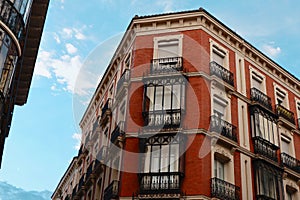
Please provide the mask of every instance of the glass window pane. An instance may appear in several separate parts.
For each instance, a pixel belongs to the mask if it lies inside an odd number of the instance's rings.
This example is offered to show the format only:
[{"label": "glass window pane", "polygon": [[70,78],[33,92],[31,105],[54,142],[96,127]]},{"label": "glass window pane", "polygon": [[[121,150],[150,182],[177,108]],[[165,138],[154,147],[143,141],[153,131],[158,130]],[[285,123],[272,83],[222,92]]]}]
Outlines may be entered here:
[{"label": "glass window pane", "polygon": [[169,146],[171,145],[162,145],[161,148],[161,172],[168,172],[169,160]]},{"label": "glass window pane", "polygon": [[158,58],[175,57],[179,56],[178,55],[178,49],[179,51],[178,44],[178,40],[174,40],[170,41],[163,41],[159,42],[158,47]]},{"label": "glass window pane", "polygon": [[171,86],[165,86],[164,97],[164,110],[168,110],[171,109],[171,88],[172,90]]},{"label": "glass window pane", "polygon": [[151,146],[147,146],[146,148],[145,159],[144,168],[144,172],[147,173],[149,172],[150,164],[151,149]]},{"label": "glass window pane", "polygon": [[160,147],[158,146],[152,146],[152,150],[151,163],[151,172],[159,172],[159,171],[160,165],[159,167],[160,159]]},{"label": "glass window pane", "polygon": [[155,100],[155,106],[154,110],[162,110],[162,104],[163,106],[162,102],[163,92],[163,88],[162,86],[158,86],[156,87]]},{"label": "glass window pane", "polygon": [[224,67],[224,63],[225,55],[223,55],[215,50],[213,50],[213,61],[214,61],[218,64]]},{"label": "glass window pane", "polygon": [[170,172],[178,172],[179,170],[179,144],[173,144],[171,145],[170,160]]},{"label": "glass window pane", "polygon": [[154,87],[147,87],[147,93],[145,101],[145,111],[153,111],[154,97]]},{"label": "glass window pane", "polygon": [[174,109],[180,109],[180,97],[181,99],[180,90],[180,85],[173,85],[173,89],[172,104],[173,102],[172,107]]}]

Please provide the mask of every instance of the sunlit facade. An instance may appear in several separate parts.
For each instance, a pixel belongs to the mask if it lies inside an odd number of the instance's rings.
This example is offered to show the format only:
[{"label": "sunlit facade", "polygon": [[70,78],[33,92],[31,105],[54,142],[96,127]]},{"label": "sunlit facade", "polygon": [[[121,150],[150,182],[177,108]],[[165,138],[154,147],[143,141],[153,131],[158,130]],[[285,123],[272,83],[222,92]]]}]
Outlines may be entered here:
[{"label": "sunlit facade", "polygon": [[202,8],[196,10],[148,16],[134,16],[94,94],[80,124],[82,132],[82,146],[52,196],[52,200],[61,200],[160,199],[174,199],[269,200],[293,200],[300,199],[299,185],[300,173],[300,81],[246,41]]},{"label": "sunlit facade", "polygon": [[14,107],[16,105],[23,105],[26,103],[31,80],[39,46],[49,2],[49,0],[0,0],[0,118],[0,166],[1,164],[5,140],[9,133]]}]

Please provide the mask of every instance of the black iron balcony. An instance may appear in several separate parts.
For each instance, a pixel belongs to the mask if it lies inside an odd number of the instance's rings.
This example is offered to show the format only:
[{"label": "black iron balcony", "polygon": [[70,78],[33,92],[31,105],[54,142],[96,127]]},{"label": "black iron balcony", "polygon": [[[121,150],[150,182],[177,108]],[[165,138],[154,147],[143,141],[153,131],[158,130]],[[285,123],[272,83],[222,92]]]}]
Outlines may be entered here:
[{"label": "black iron balcony", "polygon": [[269,197],[265,195],[256,195],[256,200],[276,200],[276,199]]},{"label": "black iron balcony", "polygon": [[210,130],[211,132],[215,132],[221,134],[221,135],[234,141],[237,142],[237,136],[236,127],[228,122],[225,121],[220,118],[220,117],[212,115],[210,119]]},{"label": "black iron balcony", "polygon": [[108,98],[105,104],[102,109],[102,113],[101,118],[103,118],[108,111],[110,114],[110,110],[112,106],[112,99],[110,98]]},{"label": "black iron balcony", "polygon": [[128,69],[126,69],[123,73],[117,84],[117,91],[120,91],[121,88],[124,84],[129,82],[130,76],[130,70]]},{"label": "black iron balcony", "polygon": [[233,73],[226,69],[224,67],[213,61],[213,62],[210,63],[210,75],[214,75],[221,79],[232,86],[234,86],[234,77]]},{"label": "black iron balcony", "polygon": [[144,124],[145,128],[167,128],[165,129],[172,128],[176,128],[180,127],[181,123],[181,116],[182,110],[180,109],[174,109],[170,110],[161,110],[153,111],[143,112],[144,120]]},{"label": "black iron balcony", "polygon": [[296,124],[295,123],[294,113],[290,111],[281,105],[277,104],[279,105],[276,105],[276,109],[277,113],[278,116],[283,118],[292,123],[292,124]]},{"label": "black iron balcony", "polygon": [[113,144],[119,137],[123,137],[125,132],[124,131],[124,123],[125,125],[124,121],[120,121],[116,127],[115,128],[111,135],[111,139],[110,139]]},{"label": "black iron balcony", "polygon": [[139,174],[140,189],[139,193],[142,194],[180,194],[181,192],[181,184],[183,176],[183,172],[164,172],[162,173],[143,173]]},{"label": "black iron balcony", "polygon": [[119,188],[119,181],[115,180],[113,180],[110,184],[104,191],[104,200],[118,199],[116,198],[118,198]]},{"label": "black iron balcony", "polygon": [[87,174],[83,174],[80,179],[78,185],[78,190],[79,190],[84,186],[85,180],[85,175]]},{"label": "black iron balcony", "polygon": [[259,90],[255,88],[251,88],[251,100],[258,103],[263,106],[271,110],[272,110],[271,98],[265,94],[263,93]]},{"label": "black iron balcony", "polygon": [[300,160],[297,159],[285,153],[281,153],[281,159],[282,165],[295,171],[299,173],[300,173]]},{"label": "black iron balcony", "polygon": [[12,2],[9,0],[0,0],[0,20],[12,31],[16,38],[21,39],[23,35],[22,34],[22,33],[24,29],[24,24],[23,17],[19,12],[14,6]]},{"label": "black iron balcony", "polygon": [[211,181],[211,196],[223,200],[239,200],[240,198],[240,188],[232,184],[220,179],[216,178],[212,178]]},{"label": "black iron balcony", "polygon": [[152,62],[151,66],[150,71],[151,74],[160,73],[165,73],[181,71],[183,70],[182,59],[182,57],[169,57],[165,58],[153,59]]},{"label": "black iron balcony", "polygon": [[276,162],[278,162],[277,151],[279,148],[279,147],[266,140],[258,136],[253,138],[254,149],[254,153],[264,156]]},{"label": "black iron balcony", "polygon": [[77,186],[76,184],[72,191],[72,199],[74,199],[77,193]]}]

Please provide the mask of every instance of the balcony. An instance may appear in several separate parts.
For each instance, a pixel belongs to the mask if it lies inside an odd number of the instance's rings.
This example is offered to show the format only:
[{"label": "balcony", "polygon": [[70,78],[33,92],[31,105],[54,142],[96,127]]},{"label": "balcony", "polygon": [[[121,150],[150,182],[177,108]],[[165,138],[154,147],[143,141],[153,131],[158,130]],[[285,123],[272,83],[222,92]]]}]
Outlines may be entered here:
[{"label": "balcony", "polygon": [[9,0],[0,0],[0,20],[12,31],[16,38],[20,40],[22,37],[23,36],[22,33],[24,30],[24,24],[23,17],[19,12],[14,6],[12,2]]},{"label": "balcony", "polygon": [[251,101],[252,101],[256,102],[265,107],[269,109],[270,110],[272,110],[272,107],[271,98],[263,93],[259,90],[255,88],[251,88]]},{"label": "balcony", "polygon": [[285,153],[281,153],[281,159],[282,165],[297,172],[298,173],[300,173],[300,161],[293,157],[292,157],[289,155]]},{"label": "balcony", "polygon": [[277,114],[278,116],[283,118],[287,120],[289,122],[295,125],[295,122],[294,113],[290,111],[281,105],[277,105],[276,108]]},{"label": "balcony", "polygon": [[182,109],[174,109],[170,110],[161,110],[153,111],[143,112],[144,120],[144,128],[162,128],[167,129],[172,128],[176,128],[180,127],[181,123],[181,117]]},{"label": "balcony", "polygon": [[180,194],[181,192],[181,184],[183,176],[183,172],[164,172],[162,173],[143,173],[139,174],[140,189],[139,193],[142,194]]},{"label": "balcony", "polygon": [[215,132],[235,142],[237,142],[237,136],[236,127],[233,125],[223,120],[217,116],[211,116],[210,119],[210,130],[211,132]]},{"label": "balcony", "polygon": [[214,75],[221,79],[227,83],[232,86],[234,86],[234,77],[233,73],[223,67],[217,63],[213,61],[213,62],[210,63],[210,74],[211,76]]},{"label": "balcony", "polygon": [[279,148],[279,147],[260,137],[254,137],[253,139],[254,149],[254,153],[257,154],[264,156],[276,162],[278,162],[277,151]]},{"label": "balcony", "polygon": [[219,199],[226,200],[239,200],[240,198],[240,188],[232,184],[220,179],[216,178],[212,178],[211,181],[211,196]]},{"label": "balcony", "polygon": [[123,73],[117,84],[117,94],[120,90],[121,92],[121,89],[125,84],[129,82],[130,78],[130,70],[128,69],[126,69]]},{"label": "balcony", "polygon": [[107,120],[108,120],[108,116],[112,115],[111,114],[112,103],[112,99],[110,98],[108,98],[105,104],[102,109],[102,112],[100,122],[101,125],[106,124]]},{"label": "balcony", "polygon": [[116,127],[115,128],[111,135],[111,139],[110,139],[113,144],[117,139],[119,139],[124,136],[125,132],[124,131],[124,123],[125,125],[124,121],[120,121]]},{"label": "balcony", "polygon": [[119,186],[119,181],[115,180],[114,179],[104,191],[104,200],[118,199],[116,198],[118,198]]},{"label": "balcony", "polygon": [[166,58],[153,59],[152,62],[150,69],[150,73],[152,74],[161,73],[167,73],[181,71],[183,70],[182,60],[183,61],[182,57],[168,57]]},{"label": "balcony", "polygon": [[85,174],[83,174],[80,179],[78,185],[78,190],[79,190],[84,186],[85,178]]}]

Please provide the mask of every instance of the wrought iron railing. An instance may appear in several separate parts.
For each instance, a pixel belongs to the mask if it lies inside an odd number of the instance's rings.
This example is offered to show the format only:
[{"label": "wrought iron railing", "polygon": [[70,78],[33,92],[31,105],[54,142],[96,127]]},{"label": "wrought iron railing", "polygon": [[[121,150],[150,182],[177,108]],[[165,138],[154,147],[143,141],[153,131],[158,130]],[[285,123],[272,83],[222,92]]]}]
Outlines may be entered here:
[{"label": "wrought iron railing", "polygon": [[211,132],[215,132],[221,134],[221,135],[234,141],[237,142],[237,134],[236,127],[228,122],[221,119],[220,117],[214,115],[210,117],[210,130]]},{"label": "wrought iron railing", "polygon": [[265,195],[256,195],[256,200],[276,200],[276,199],[269,197]]},{"label": "wrought iron railing", "polygon": [[9,0],[0,0],[0,19],[5,25],[9,27],[9,28],[13,33],[16,37],[16,38],[21,39],[22,37],[22,33],[24,29],[24,22],[23,17],[19,12],[14,6],[13,3]]},{"label": "wrought iron railing", "polygon": [[124,123],[125,125],[124,121],[120,121],[116,127],[115,128],[111,135],[111,139],[110,139],[113,144],[118,138],[118,137],[122,137],[123,136],[125,132],[124,131]]},{"label": "wrought iron railing", "polygon": [[109,200],[118,198],[119,186],[119,181],[115,180],[113,180],[104,191],[104,200]]},{"label": "wrought iron railing", "polygon": [[139,175],[140,189],[139,193],[142,194],[161,194],[159,193],[168,194],[179,194],[181,191],[181,184],[183,176],[183,172],[164,172],[160,173],[140,173]]},{"label": "wrought iron railing", "polygon": [[112,99],[110,98],[108,98],[105,104],[102,109],[102,113],[101,118],[105,118],[103,117],[105,116],[107,111],[111,109],[112,105]]},{"label": "wrought iron railing", "polygon": [[282,165],[287,167],[299,173],[300,173],[300,160],[297,159],[285,153],[281,153],[281,159]]},{"label": "wrought iron railing", "polygon": [[214,75],[218,77],[224,81],[232,86],[234,86],[234,77],[233,73],[226,69],[225,68],[214,61],[213,61],[211,62],[210,63],[210,75]]},{"label": "wrought iron railing", "polygon": [[83,186],[84,186],[85,179],[85,175],[87,174],[83,174],[80,179],[78,185],[78,190]]},{"label": "wrought iron railing", "polygon": [[163,58],[153,59],[152,62],[151,66],[150,71],[151,74],[160,73],[165,73],[177,71],[182,71],[183,70],[182,57],[166,57],[168,58]]},{"label": "wrought iron railing", "polygon": [[251,100],[257,102],[261,105],[271,110],[272,110],[272,107],[271,98],[259,90],[255,88],[251,88]]},{"label": "wrought iron railing", "polygon": [[278,162],[277,152],[279,148],[279,147],[264,139],[258,136],[253,138],[254,149],[254,153],[259,154],[268,158],[276,162]]},{"label": "wrought iron railing", "polygon": [[181,119],[182,110],[180,109],[174,109],[170,110],[161,110],[153,111],[143,112],[144,120],[144,126],[149,128],[153,128],[157,127],[162,128],[173,128],[180,127],[182,118]]},{"label": "wrought iron railing", "polygon": [[295,122],[294,113],[290,111],[281,105],[277,104],[279,105],[276,105],[276,110],[279,117],[282,117],[287,120],[293,124],[295,124]]},{"label": "wrought iron railing", "polygon": [[217,198],[224,200],[239,200],[240,198],[240,188],[232,184],[220,179],[216,178],[212,178],[211,181],[211,196]]},{"label": "wrought iron railing", "polygon": [[74,199],[74,197],[75,197],[77,193],[77,189],[78,185],[75,185],[75,186],[72,191],[72,199]]},{"label": "wrought iron railing", "polygon": [[130,78],[130,71],[129,69],[125,69],[125,70],[122,75],[117,84],[117,91],[120,91],[121,87],[125,84],[123,83],[128,83],[128,82]]}]

